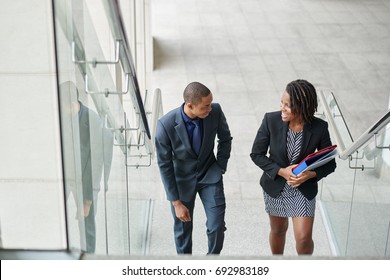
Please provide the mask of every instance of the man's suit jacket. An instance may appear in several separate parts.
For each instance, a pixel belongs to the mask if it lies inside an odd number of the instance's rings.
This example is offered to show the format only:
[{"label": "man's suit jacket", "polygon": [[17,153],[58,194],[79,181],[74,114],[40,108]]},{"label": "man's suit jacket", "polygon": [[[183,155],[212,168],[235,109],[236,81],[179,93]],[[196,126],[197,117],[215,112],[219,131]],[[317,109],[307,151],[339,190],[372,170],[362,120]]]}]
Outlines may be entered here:
[{"label": "man's suit jacket", "polygon": [[104,169],[104,183],[106,189],[108,177],[111,169],[113,150],[113,134],[110,130],[103,128],[103,124],[98,114],[91,110],[82,103],[80,102],[79,122],[80,142],[81,170],[82,168],[82,180],[84,195],[88,194],[90,198],[90,191],[100,191],[100,184],[103,173],[103,167]]},{"label": "man's suit jacket", "polygon": [[[181,200],[189,202],[196,196],[196,188],[198,184],[210,184],[219,182],[226,169],[231,150],[231,134],[223,112],[219,104],[212,103],[212,110],[207,117],[203,119],[203,128],[204,130],[202,144],[199,156],[196,155],[191,146],[185,124],[181,113],[182,107],[176,108],[160,118],[157,124],[155,139],[157,159],[163,184],[169,201]],[[214,154],[214,150],[216,135],[218,139],[217,155]]]},{"label": "man's suit jacket", "polygon": [[[286,180],[277,174],[280,168],[284,168],[290,165],[287,155],[287,141],[288,123],[281,120],[281,111],[276,112],[266,113],[257,134],[253,144],[252,151],[250,155],[255,164],[261,168],[264,172],[260,180],[260,184],[267,193],[272,197],[276,197],[282,190],[285,184]],[[303,139],[300,154],[294,163],[298,163],[308,155],[318,150],[332,145],[328,129],[328,123],[316,117],[310,124],[305,124],[303,130]],[[302,192],[304,196],[310,200],[314,198],[318,192],[318,186],[317,182],[335,170],[336,164],[334,159],[328,163],[315,169],[317,177],[310,179],[299,186],[298,189]]]}]

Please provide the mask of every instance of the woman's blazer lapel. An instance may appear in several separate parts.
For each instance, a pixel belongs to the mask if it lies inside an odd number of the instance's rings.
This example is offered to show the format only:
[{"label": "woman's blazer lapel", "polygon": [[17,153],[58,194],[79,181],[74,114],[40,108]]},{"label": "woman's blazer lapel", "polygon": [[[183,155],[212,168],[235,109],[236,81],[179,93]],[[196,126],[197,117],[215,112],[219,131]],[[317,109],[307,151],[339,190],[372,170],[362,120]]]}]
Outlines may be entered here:
[{"label": "woman's blazer lapel", "polygon": [[312,134],[312,128],[311,124],[305,124],[303,130],[303,136],[301,148],[299,157],[297,158],[296,163],[298,163],[307,155],[311,153],[312,152],[307,152],[307,151],[310,141]]},{"label": "woman's blazer lapel", "polygon": [[288,165],[289,163],[289,162],[287,154],[287,139],[288,123],[282,121],[282,123],[280,127],[280,134],[281,138],[277,140],[281,141],[278,143],[281,143],[280,148],[281,146],[281,153],[283,157],[283,159]]}]

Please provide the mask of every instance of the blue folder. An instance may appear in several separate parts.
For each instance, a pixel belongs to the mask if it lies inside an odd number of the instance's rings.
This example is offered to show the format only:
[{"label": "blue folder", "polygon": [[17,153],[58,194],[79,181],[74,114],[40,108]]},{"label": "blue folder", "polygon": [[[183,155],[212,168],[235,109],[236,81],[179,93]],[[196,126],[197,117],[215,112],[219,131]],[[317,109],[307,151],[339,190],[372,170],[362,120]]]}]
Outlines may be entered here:
[{"label": "blue folder", "polygon": [[309,155],[298,164],[292,171],[294,175],[297,175],[307,170],[312,170],[316,168],[325,164],[337,156],[337,145],[333,145],[328,147],[327,147]]}]

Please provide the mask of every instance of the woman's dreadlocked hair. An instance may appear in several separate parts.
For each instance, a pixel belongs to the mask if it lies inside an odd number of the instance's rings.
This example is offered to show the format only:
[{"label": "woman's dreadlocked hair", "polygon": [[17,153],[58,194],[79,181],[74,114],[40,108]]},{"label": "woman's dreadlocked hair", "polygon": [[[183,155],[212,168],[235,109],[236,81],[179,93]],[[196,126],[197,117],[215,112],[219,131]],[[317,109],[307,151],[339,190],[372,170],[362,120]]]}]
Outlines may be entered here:
[{"label": "woman's dreadlocked hair", "polygon": [[299,79],[289,83],[286,87],[286,91],[290,96],[291,107],[292,113],[296,115],[301,117],[304,123],[310,123],[314,118],[314,114],[317,110],[318,105],[317,98],[317,94],[315,89],[313,85],[305,80]]}]

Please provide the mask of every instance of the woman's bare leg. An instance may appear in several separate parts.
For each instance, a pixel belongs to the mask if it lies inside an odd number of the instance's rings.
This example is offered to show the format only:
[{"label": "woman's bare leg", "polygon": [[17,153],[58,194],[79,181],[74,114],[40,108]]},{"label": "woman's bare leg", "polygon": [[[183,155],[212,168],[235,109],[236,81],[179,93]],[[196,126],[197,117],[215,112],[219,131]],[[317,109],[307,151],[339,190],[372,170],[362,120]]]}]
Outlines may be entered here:
[{"label": "woman's bare leg", "polygon": [[284,249],[286,237],[286,233],[288,228],[288,218],[286,217],[281,217],[269,215],[270,223],[271,231],[270,229],[269,241],[272,254],[282,254],[284,253]]},{"label": "woman's bare leg", "polygon": [[313,225],[314,221],[314,217],[292,217],[294,233],[296,244],[296,250],[298,254],[299,255],[303,254],[307,254],[311,255],[313,253],[314,249],[314,243],[312,237]]}]

